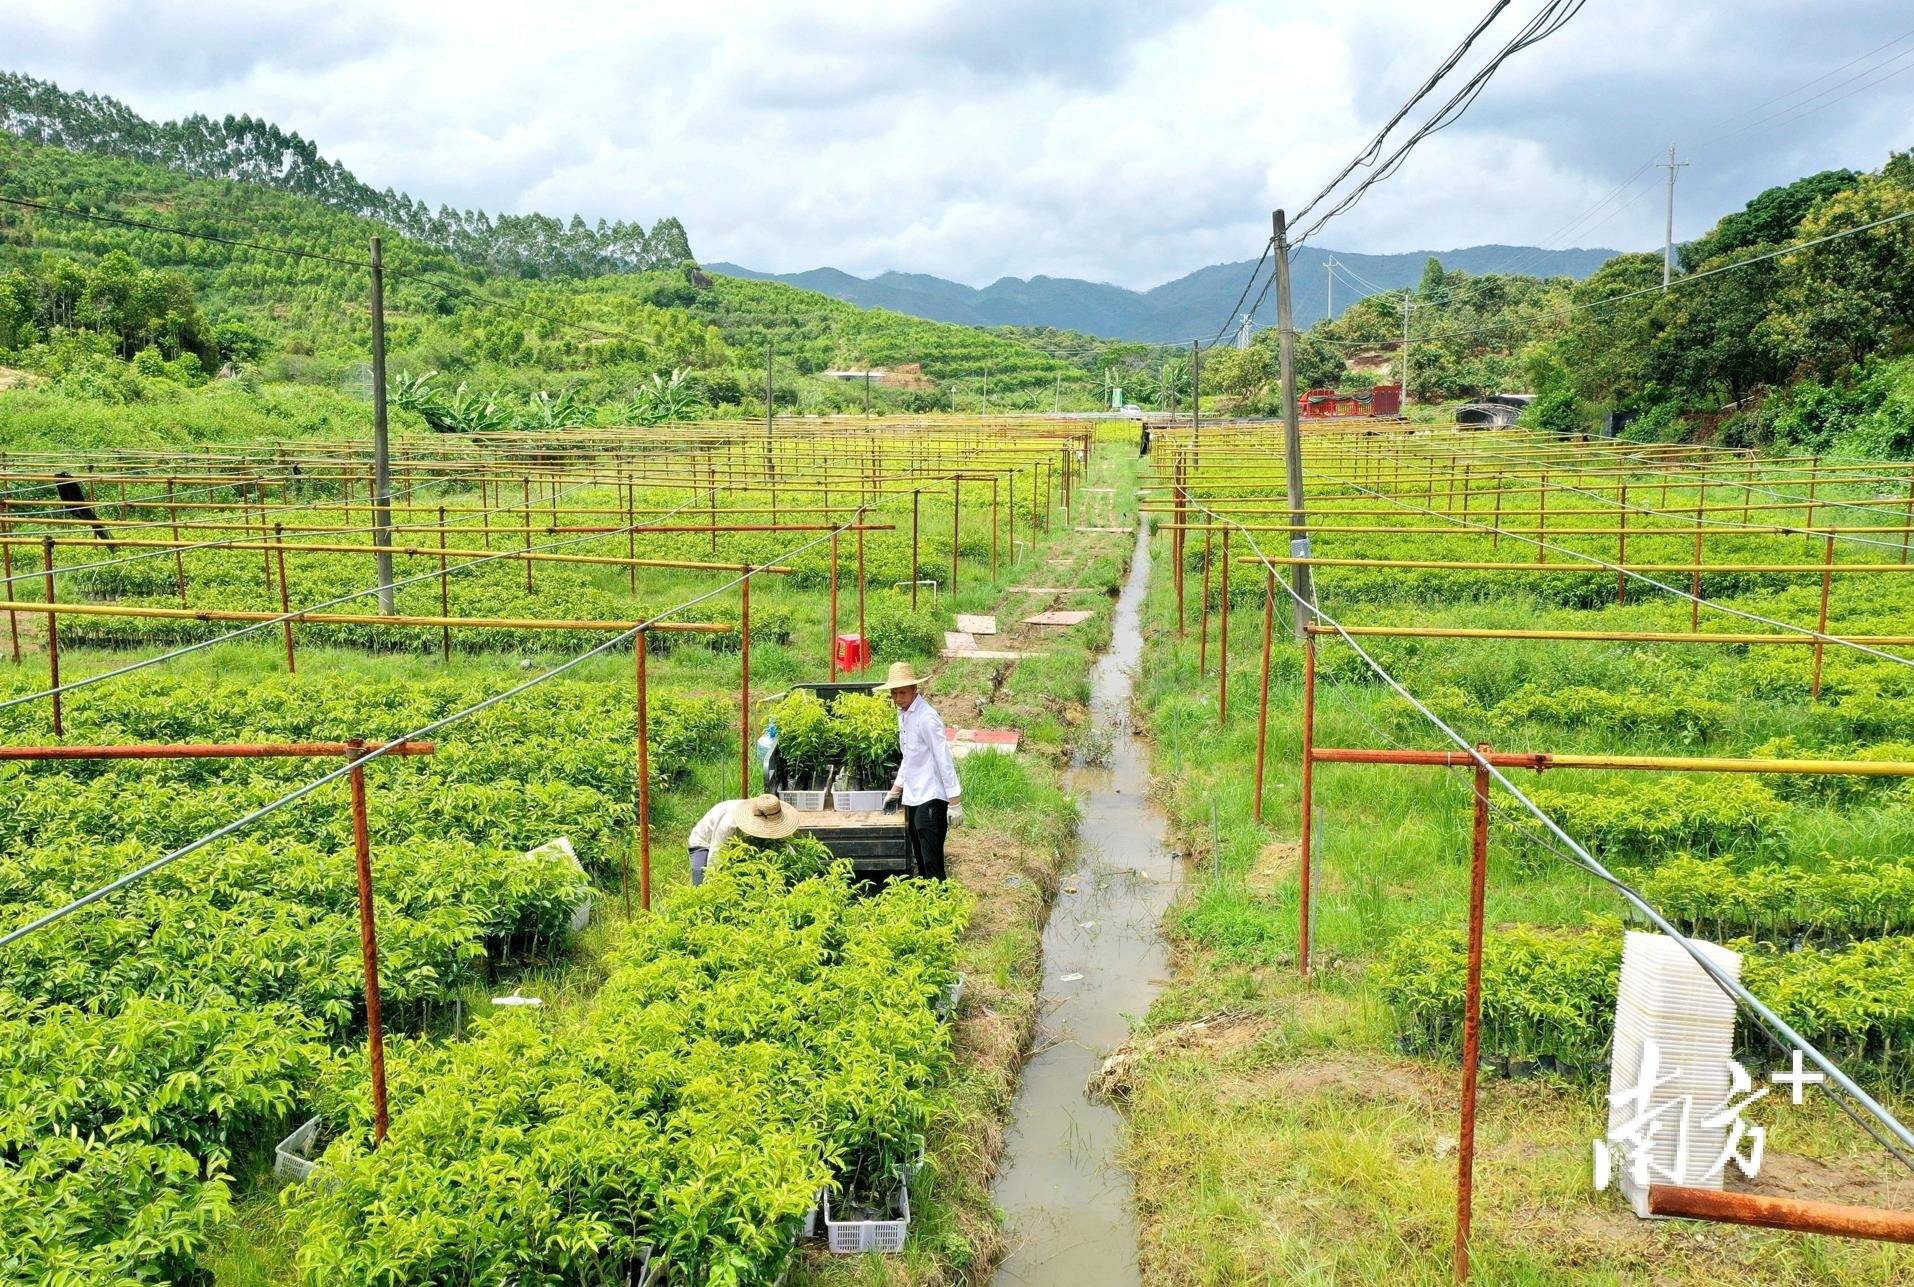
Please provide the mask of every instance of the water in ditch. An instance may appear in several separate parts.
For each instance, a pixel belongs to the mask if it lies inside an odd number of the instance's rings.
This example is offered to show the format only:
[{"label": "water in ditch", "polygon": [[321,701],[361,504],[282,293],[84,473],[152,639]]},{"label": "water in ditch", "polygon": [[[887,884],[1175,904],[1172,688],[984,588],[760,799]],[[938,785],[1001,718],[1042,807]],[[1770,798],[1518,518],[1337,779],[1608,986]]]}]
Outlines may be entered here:
[{"label": "water in ditch", "polygon": [[1148,800],[1148,750],[1132,732],[1130,708],[1134,673],[1142,653],[1140,619],[1150,568],[1147,527],[1139,532],[1128,579],[1117,603],[1111,648],[1097,661],[1092,678],[1092,726],[1109,738],[1106,764],[1072,769],[1070,782],[1082,808],[1078,868],[1065,878],[1043,935],[1042,1011],[1032,1056],[1023,1071],[994,1197],[1007,1219],[1010,1248],[993,1281],[1008,1287],[1101,1287],[1139,1282],[1131,1182],[1121,1158],[1122,1121],[1115,1109],[1087,1097],[1085,1088],[1107,1054],[1127,1038],[1160,986],[1167,959],[1158,928],[1181,874],[1165,843],[1166,821]]}]

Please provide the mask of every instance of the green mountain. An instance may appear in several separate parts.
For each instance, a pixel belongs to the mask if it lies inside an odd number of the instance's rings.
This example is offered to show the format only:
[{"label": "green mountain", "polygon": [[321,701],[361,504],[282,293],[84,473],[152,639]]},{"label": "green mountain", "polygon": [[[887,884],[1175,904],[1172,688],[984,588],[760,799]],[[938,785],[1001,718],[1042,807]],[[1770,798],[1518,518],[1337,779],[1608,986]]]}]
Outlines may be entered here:
[{"label": "green mountain", "polygon": [[[1220,328],[1236,326],[1231,309],[1257,262],[1247,260],[1208,266],[1144,291],[1072,278],[1003,278],[981,289],[929,275],[888,272],[865,280],[830,267],[792,274],[769,274],[724,263],[708,265],[711,271],[760,280],[781,280],[868,307],[885,307],[927,318],[977,325],[1060,328],[1124,340],[1187,344],[1192,337],[1208,341]],[[1341,312],[1366,293],[1397,290],[1415,283],[1432,257],[1447,270],[1474,274],[1507,273],[1512,266],[1529,276],[1585,278],[1616,254],[1613,250],[1486,245],[1446,250],[1374,255],[1303,246],[1292,254],[1293,308],[1298,324],[1307,324]],[[1264,292],[1252,314],[1255,328],[1276,325],[1276,299]],[[1339,278],[1331,285],[1331,261]]]}]

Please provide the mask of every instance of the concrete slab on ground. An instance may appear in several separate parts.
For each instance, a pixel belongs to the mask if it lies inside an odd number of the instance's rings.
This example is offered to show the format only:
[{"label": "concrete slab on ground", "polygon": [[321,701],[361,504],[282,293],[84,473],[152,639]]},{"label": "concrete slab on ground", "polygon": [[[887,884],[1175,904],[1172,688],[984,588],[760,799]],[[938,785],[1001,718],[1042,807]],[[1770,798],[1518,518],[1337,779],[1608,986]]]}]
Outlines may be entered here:
[{"label": "concrete slab on ground", "polygon": [[955,614],[955,620],[958,630],[975,636],[980,635],[988,636],[998,634],[998,625],[995,616],[984,614],[960,614]]},{"label": "concrete slab on ground", "polygon": [[1054,610],[1040,613],[1023,619],[1023,624],[1041,626],[1066,627],[1078,625],[1090,619],[1095,614],[1088,610]]}]

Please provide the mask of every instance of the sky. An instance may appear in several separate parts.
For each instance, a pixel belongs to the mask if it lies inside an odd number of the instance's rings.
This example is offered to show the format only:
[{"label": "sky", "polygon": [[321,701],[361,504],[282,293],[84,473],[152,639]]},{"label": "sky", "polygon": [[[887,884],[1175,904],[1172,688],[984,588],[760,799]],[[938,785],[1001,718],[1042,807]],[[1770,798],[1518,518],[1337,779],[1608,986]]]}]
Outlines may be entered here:
[{"label": "sky", "polygon": [[[150,118],[250,113],[305,135],[368,183],[463,208],[644,220],[676,214],[700,258],[782,273],[827,265],[865,276],[888,270],[930,273],[981,286],[1003,276],[1078,276],[1142,289],[1212,263],[1255,257],[1275,206],[1298,209],[1354,155],[1489,8],[1491,0],[1350,0],[1256,4],[1184,0],[833,0],[708,0],[704,3],[298,0],[206,7],[167,0],[0,0],[0,67],[119,98]],[[1914,147],[1914,11],[1902,0],[1594,0],[1552,39],[1513,56],[1461,121],[1421,145],[1403,168],[1312,239],[1324,248],[1383,253],[1495,243],[1654,249],[1662,242],[1667,146],[1677,145],[1676,239],[1695,236],[1763,188],[1828,167],[1878,168],[1891,149]],[[1461,65],[1466,75],[1542,3],[1516,0]]]}]

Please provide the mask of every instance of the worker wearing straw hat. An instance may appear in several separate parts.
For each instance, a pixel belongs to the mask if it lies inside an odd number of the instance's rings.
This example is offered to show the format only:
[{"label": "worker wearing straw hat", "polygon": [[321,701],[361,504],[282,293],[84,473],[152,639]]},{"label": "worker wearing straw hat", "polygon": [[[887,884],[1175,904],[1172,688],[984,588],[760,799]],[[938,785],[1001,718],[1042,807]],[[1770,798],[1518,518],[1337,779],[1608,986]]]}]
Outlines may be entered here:
[{"label": "worker wearing straw hat", "polygon": [[775,795],[765,794],[753,798],[723,801],[712,807],[694,827],[689,837],[691,881],[694,886],[701,884],[711,859],[735,835],[742,835],[755,842],[774,842],[789,838],[799,827],[796,812]]},{"label": "worker wearing straw hat", "polygon": [[942,719],[920,692],[923,684],[908,661],[898,661],[890,666],[887,681],[878,688],[889,693],[897,709],[901,758],[899,772],[887,796],[887,805],[901,799],[905,814],[906,838],[914,875],[945,879],[945,840],[948,826],[962,820],[961,789]]}]

